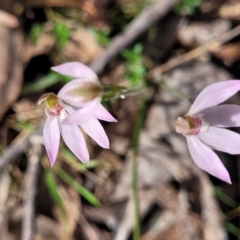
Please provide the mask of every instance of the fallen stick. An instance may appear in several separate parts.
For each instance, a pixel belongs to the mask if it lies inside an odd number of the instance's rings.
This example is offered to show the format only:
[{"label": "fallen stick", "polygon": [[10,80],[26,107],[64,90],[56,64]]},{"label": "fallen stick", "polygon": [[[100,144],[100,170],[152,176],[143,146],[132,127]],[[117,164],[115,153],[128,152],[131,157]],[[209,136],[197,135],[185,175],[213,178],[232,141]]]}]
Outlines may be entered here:
[{"label": "fallen stick", "polygon": [[126,47],[130,44],[134,42],[137,38],[151,27],[155,23],[165,16],[167,12],[172,9],[172,8],[179,0],[160,0],[145,10],[136,18],[135,18],[123,32],[114,37],[107,49],[93,62],[90,66],[98,75],[101,74],[107,64],[115,57]]},{"label": "fallen stick", "polygon": [[240,25],[238,25],[238,26],[221,35],[221,36],[209,42],[190,51],[186,53],[174,58],[163,64],[154,68],[148,73],[147,77],[148,79],[157,80],[161,74],[172,69],[173,68],[178,66],[189,61],[202,55],[207,52],[212,50],[217,47],[218,47],[223,44],[240,34]]},{"label": "fallen stick", "polygon": [[42,140],[41,136],[37,135],[32,135],[29,137],[29,141],[30,147],[28,152],[29,158],[29,162],[27,171],[26,176],[26,182],[25,180],[26,187],[24,197],[25,195],[24,203],[24,207],[22,225],[21,240],[33,240],[34,238],[35,220],[35,200],[37,189],[37,180],[40,162],[41,157],[42,153]]},{"label": "fallen stick", "polygon": [[33,134],[39,133],[42,132],[42,127],[41,125],[36,131],[32,132],[27,129],[23,130],[14,140],[3,152],[2,156],[0,158],[0,175],[4,169],[17,157],[27,150],[27,149],[29,145],[29,137]]}]

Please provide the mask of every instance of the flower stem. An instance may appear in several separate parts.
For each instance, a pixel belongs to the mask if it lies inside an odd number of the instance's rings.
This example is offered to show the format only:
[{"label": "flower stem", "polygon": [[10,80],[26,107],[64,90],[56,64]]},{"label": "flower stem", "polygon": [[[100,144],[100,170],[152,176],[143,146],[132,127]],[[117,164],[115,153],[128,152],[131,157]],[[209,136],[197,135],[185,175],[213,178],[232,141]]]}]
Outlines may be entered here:
[{"label": "flower stem", "polygon": [[138,152],[139,138],[141,130],[143,125],[146,101],[144,97],[141,104],[141,108],[138,114],[135,126],[134,131],[132,142],[132,149],[133,153],[132,158],[132,189],[134,205],[134,211],[135,225],[133,233],[133,239],[135,240],[139,240],[140,238],[141,233],[140,222],[139,200],[138,195],[138,174],[137,170],[138,166],[137,156]]}]

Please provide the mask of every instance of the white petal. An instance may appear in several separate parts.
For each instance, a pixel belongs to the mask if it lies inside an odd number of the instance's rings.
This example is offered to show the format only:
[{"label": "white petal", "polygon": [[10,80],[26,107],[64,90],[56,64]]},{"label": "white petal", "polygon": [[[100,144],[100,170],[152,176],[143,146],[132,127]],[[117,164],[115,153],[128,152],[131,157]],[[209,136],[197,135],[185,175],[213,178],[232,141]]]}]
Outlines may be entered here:
[{"label": "white petal", "polygon": [[102,147],[105,148],[109,148],[109,140],[102,126],[99,121],[95,118],[91,118],[91,119],[83,124],[81,124],[81,126],[86,133],[93,139]]},{"label": "white petal", "polygon": [[201,141],[210,147],[216,150],[224,152],[231,154],[240,154],[240,135],[232,131],[225,129],[214,127],[209,127],[209,130],[206,132],[200,133],[198,136]]},{"label": "white petal", "polygon": [[60,135],[59,127],[57,118],[53,118],[47,117],[46,121],[44,125],[43,132],[43,137],[45,146],[50,162],[51,166],[53,166],[56,160],[57,155],[59,147]]},{"label": "white petal", "polygon": [[68,147],[76,156],[78,158],[83,162],[86,163],[89,161],[89,154],[84,137],[80,130],[78,126],[74,125],[63,125],[61,124],[60,126],[61,134],[63,138],[64,141]]},{"label": "white petal", "polygon": [[231,182],[228,171],[226,169],[219,158],[214,151],[200,141],[197,136],[189,136],[191,137],[187,137],[187,141],[189,150],[192,157],[197,166],[203,170],[216,177],[226,182],[231,184]]}]

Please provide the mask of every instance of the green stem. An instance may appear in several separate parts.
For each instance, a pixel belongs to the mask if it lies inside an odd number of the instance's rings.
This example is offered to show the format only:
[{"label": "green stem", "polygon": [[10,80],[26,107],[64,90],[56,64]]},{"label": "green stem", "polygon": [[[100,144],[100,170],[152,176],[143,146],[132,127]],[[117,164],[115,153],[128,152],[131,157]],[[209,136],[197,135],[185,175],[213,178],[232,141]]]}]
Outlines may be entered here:
[{"label": "green stem", "polygon": [[137,158],[139,139],[140,133],[143,125],[145,109],[145,105],[146,101],[143,97],[140,111],[137,117],[136,124],[134,130],[134,132],[132,142],[132,153],[133,151],[132,160],[132,189],[134,205],[134,211],[135,225],[133,233],[133,239],[135,240],[139,240],[140,238],[141,233],[140,222],[139,200],[138,195],[138,174],[137,169],[138,165]]}]

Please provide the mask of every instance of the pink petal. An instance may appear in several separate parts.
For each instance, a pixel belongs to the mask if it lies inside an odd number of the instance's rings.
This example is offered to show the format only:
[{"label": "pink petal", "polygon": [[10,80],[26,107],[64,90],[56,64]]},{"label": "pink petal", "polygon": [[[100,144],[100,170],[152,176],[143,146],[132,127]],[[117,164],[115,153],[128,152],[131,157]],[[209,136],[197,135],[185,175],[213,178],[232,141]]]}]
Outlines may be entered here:
[{"label": "pink petal", "polygon": [[236,127],[240,126],[240,106],[231,104],[226,104],[222,105],[216,106],[203,110],[201,113],[201,117],[205,119],[211,126],[220,127]]},{"label": "pink petal", "polygon": [[203,170],[216,177],[230,184],[231,184],[231,182],[230,177],[228,172],[217,155],[207,146],[202,143],[196,136],[189,136],[191,137],[187,137],[187,141],[189,150],[192,157],[197,166]]},{"label": "pink petal", "polygon": [[[97,96],[95,92],[90,93],[89,92],[90,96],[85,96],[81,94],[81,88],[85,87],[83,86],[85,85],[90,83],[90,84],[98,86],[99,85],[89,82],[84,81],[82,80],[76,79],[71,81],[62,87],[57,96],[64,101],[69,104],[76,107],[80,107],[85,105],[90,101],[87,99],[93,99],[96,97],[97,99]],[[76,93],[72,94],[70,93],[74,91],[76,91]],[[79,92],[78,94],[78,90],[79,88]],[[100,84],[99,87],[101,88]]]},{"label": "pink petal", "polygon": [[50,162],[51,166],[53,166],[56,160],[57,155],[59,147],[60,135],[59,127],[57,118],[53,118],[47,117],[46,121],[44,125],[43,132],[43,137],[45,146]]},{"label": "pink petal", "polygon": [[210,127],[208,131],[206,132],[200,133],[198,136],[199,138],[203,143],[216,150],[224,152],[231,154],[240,154],[240,135],[232,131],[225,129],[213,127]]},{"label": "pink petal", "polygon": [[97,145],[99,145],[104,148],[109,148],[109,140],[102,126],[99,121],[95,118],[94,117],[92,118],[86,122],[82,124],[81,125],[81,126],[86,133],[93,139],[99,144]]},{"label": "pink petal", "polygon": [[230,81],[225,81],[211,84],[202,90],[192,105],[188,113],[189,115],[198,113],[203,110],[213,106],[215,106],[223,102],[240,90],[240,81],[238,80],[228,80]]},{"label": "pink petal", "polygon": [[[91,118],[93,117],[99,104],[99,99],[95,99],[88,104],[81,108],[76,110],[77,111],[70,111],[68,116],[63,120],[62,124],[73,125],[80,125],[86,122]],[[67,109],[68,111],[68,108]]]},{"label": "pink petal", "polygon": [[63,86],[60,91],[59,91],[57,96],[65,102],[72,105],[77,107],[84,106],[85,104],[85,100],[84,96],[78,95],[73,96],[70,94],[68,93],[77,88],[81,88],[81,86],[83,86],[85,82],[81,80],[77,79],[75,79],[68,83]]},{"label": "pink petal", "polygon": [[60,125],[61,134],[63,138],[64,141],[68,147],[75,155],[78,158],[84,163],[87,163],[89,160],[89,154],[84,137],[80,130],[78,126],[74,125]]},{"label": "pink petal", "polygon": [[99,105],[95,113],[95,116],[97,119],[109,122],[117,122],[117,120],[104,108],[102,104],[99,104]]},{"label": "pink petal", "polygon": [[98,81],[98,78],[96,74],[87,66],[79,62],[68,62],[51,68],[52,70],[64,75],[73,76],[71,77],[77,78],[88,81],[94,81],[94,82]]}]

